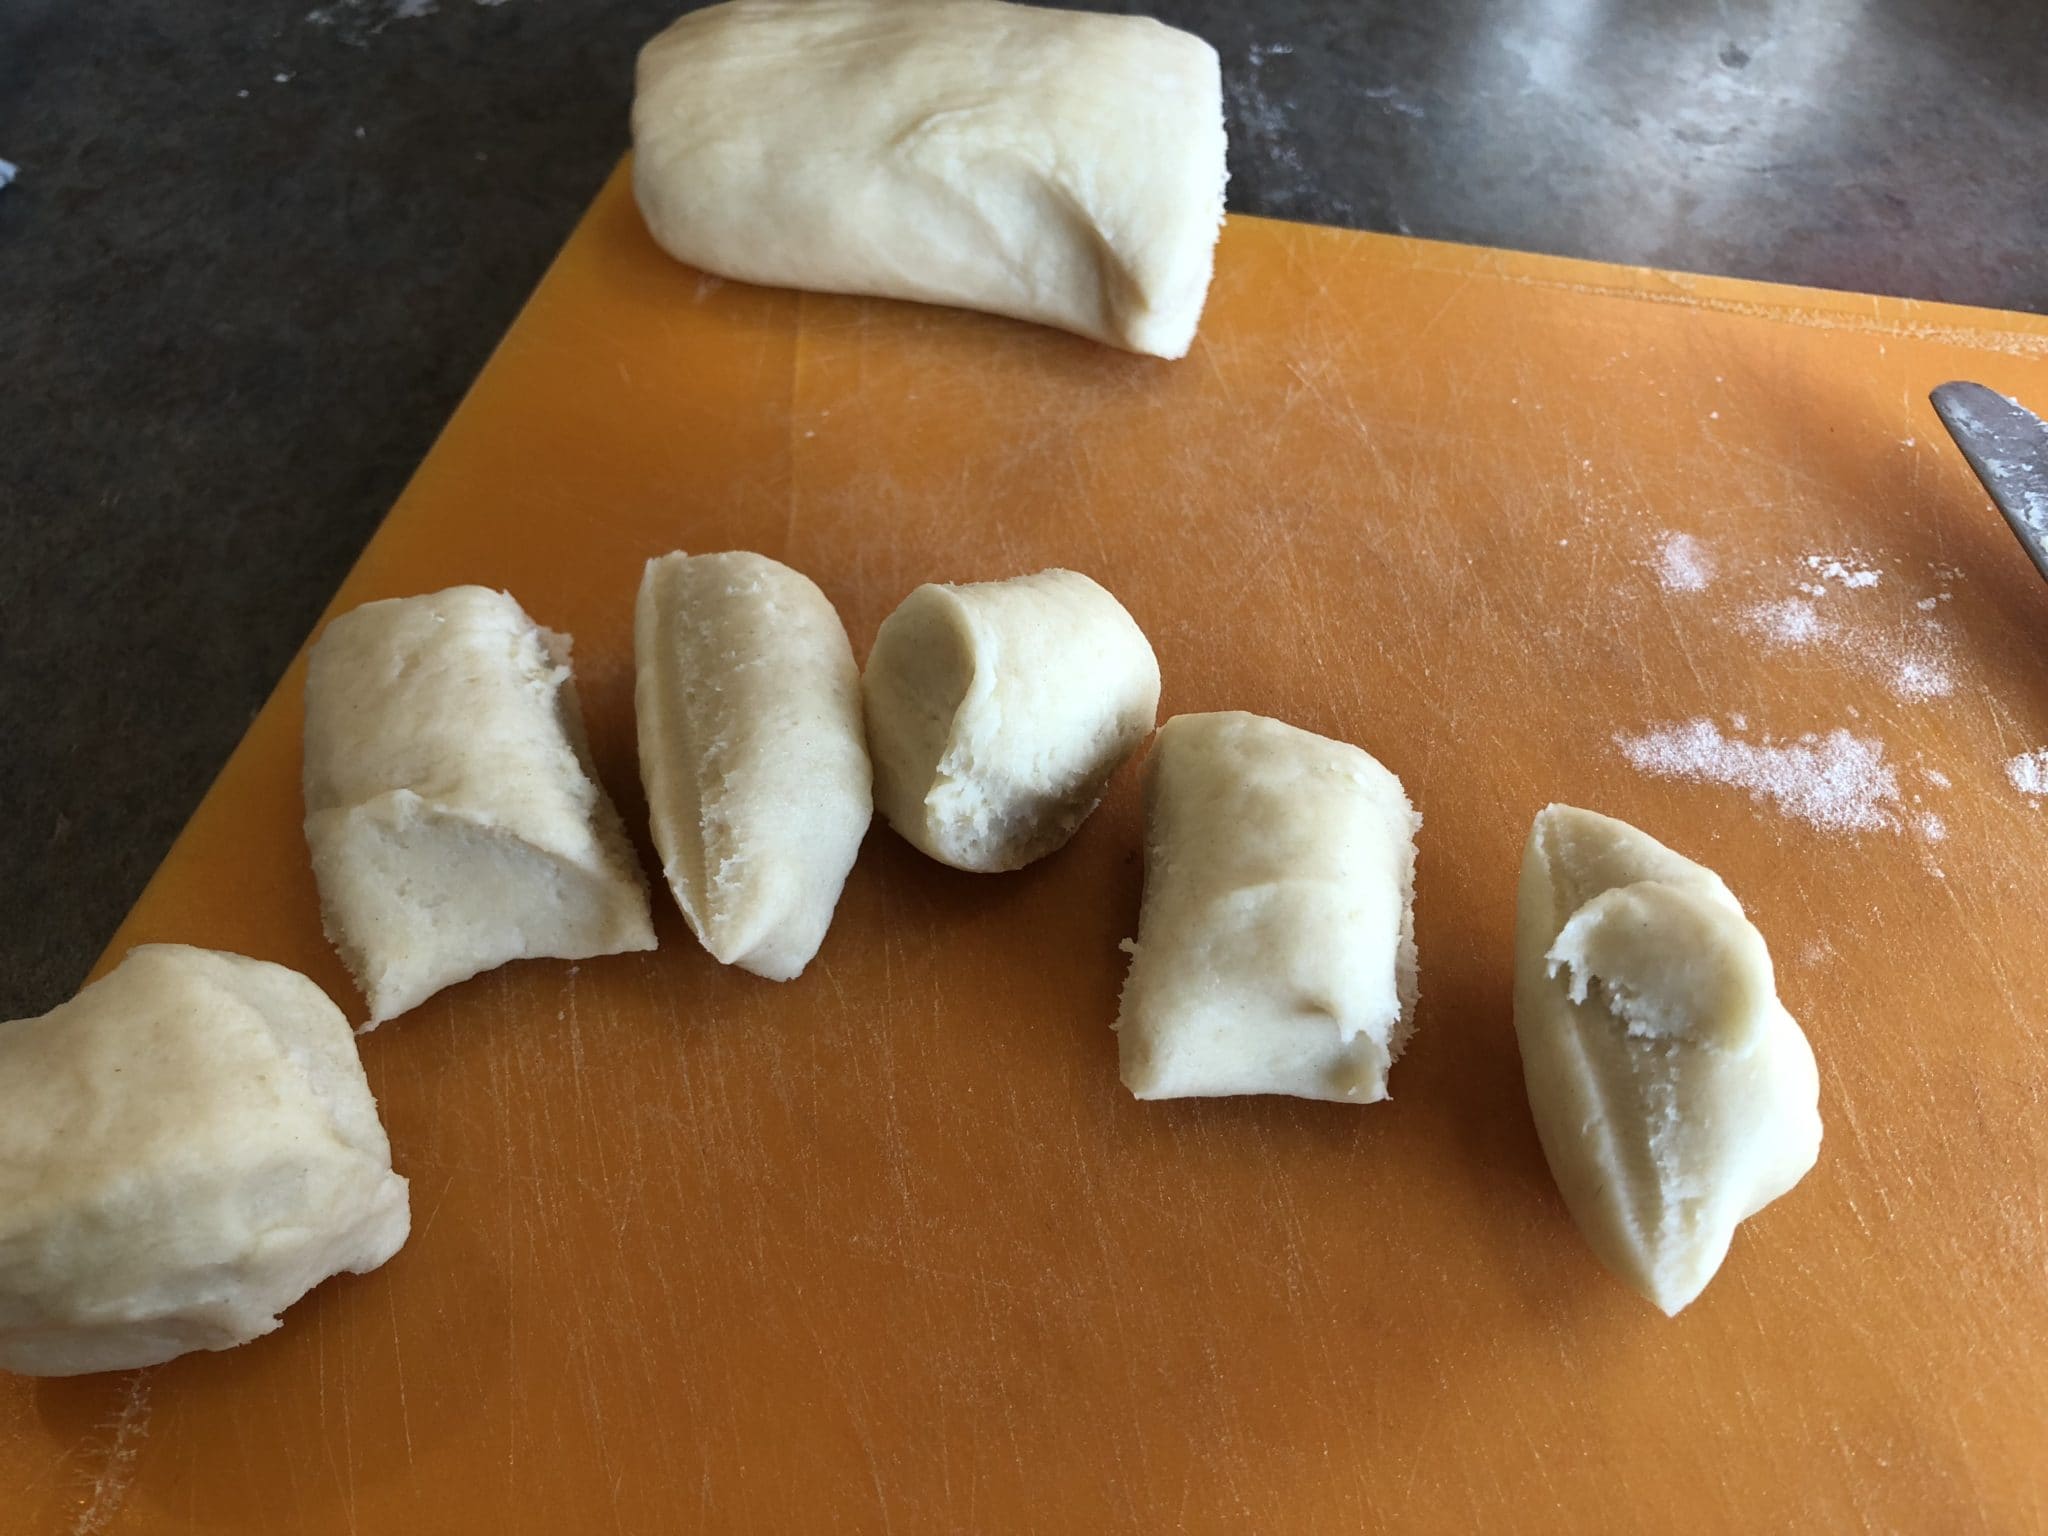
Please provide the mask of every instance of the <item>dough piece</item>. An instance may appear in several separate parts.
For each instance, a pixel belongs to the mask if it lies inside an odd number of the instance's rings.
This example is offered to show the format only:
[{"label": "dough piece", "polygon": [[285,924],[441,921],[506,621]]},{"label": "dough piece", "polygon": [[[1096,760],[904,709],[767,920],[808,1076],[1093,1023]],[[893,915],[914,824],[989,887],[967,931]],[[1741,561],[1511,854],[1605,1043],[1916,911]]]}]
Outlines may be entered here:
[{"label": "dough piece", "polygon": [[1139,927],[1117,1021],[1123,1082],[1140,1099],[1268,1093],[1363,1104],[1387,1098],[1387,1075],[1412,1031],[1418,977],[1413,922],[1414,839],[1421,823],[1396,776],[1357,747],[1246,712],[1176,715],[1159,730],[1146,785],[1145,885]]},{"label": "dough piece", "polygon": [[871,778],[862,725],[858,670],[842,623],[827,597],[805,576],[757,553],[733,552],[690,557],[678,552],[647,562],[636,609],[636,702],[641,770],[665,877],[692,931],[714,958],[776,981],[794,978],[817,952],[872,815]]},{"label": "dough piece", "polygon": [[619,818],[591,770],[570,668],[568,638],[539,628],[506,593],[465,585],[429,595],[369,603],[332,621],[312,651],[306,688],[304,821],[328,933],[367,998],[370,1029],[456,982],[521,957],[581,958],[655,948],[646,888]]},{"label": "dough piece", "polygon": [[275,964],[175,944],[135,947],[115,970],[48,1014],[0,1024],[0,1369],[50,1377],[148,1366],[197,1349],[228,1349],[274,1330],[281,1312],[319,1282],[343,1270],[365,1274],[395,1255],[410,1231],[407,1182],[392,1172],[389,1147],[344,1016],[310,979]]},{"label": "dough piece", "polygon": [[1772,963],[1763,939],[1718,876],[1624,822],[1556,804],[1538,813],[1527,844],[1520,881],[1514,1014],[1530,1104],[1547,1160],[1573,1218],[1604,1264],[1669,1315],[1696,1298],[1723,1262],[1736,1225],[1791,1188],[1815,1164],[1821,1135],[1816,1064],[1806,1037],[1775,995]]},{"label": "dough piece", "polygon": [[1204,303],[1223,206],[1225,148],[1218,55],[1205,41],[1152,20],[967,0],[739,0],[686,14],[641,51],[633,116],[635,194],[655,240],[674,256],[703,270],[758,283],[960,305],[1060,327],[1133,351],[1177,358],[1188,350]]},{"label": "dough piece", "polygon": [[1151,646],[1128,612],[1102,586],[1075,571],[1054,569],[986,584],[920,586],[883,622],[868,661],[862,684],[877,806],[900,834],[934,859],[964,870],[995,873],[1019,868],[1062,847],[1098,803],[1109,777],[1149,734],[1156,718],[1161,676]]}]

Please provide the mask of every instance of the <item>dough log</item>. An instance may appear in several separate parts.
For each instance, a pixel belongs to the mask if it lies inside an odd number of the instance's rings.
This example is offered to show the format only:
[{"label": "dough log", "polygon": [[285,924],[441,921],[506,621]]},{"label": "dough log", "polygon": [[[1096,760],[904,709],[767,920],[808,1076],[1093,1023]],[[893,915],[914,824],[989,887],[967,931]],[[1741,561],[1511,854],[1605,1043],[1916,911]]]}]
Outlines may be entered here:
[{"label": "dough log", "polygon": [[366,996],[370,1028],[410,1009],[443,987],[521,957],[583,958],[655,947],[646,890],[619,818],[591,771],[568,660],[568,638],[538,628],[509,595],[474,586],[365,605],[331,622],[312,651],[306,690],[304,786],[307,834],[328,933]]},{"label": "dough log", "polygon": [[331,1274],[375,1270],[401,1247],[410,1231],[407,1183],[391,1171],[389,1147],[344,1016],[311,980],[282,966],[184,946],[150,945],[133,949],[113,972],[42,1017],[0,1023],[0,1369],[48,1377],[143,1367],[195,1350],[222,1350],[271,1332],[284,1309]]},{"label": "dough log", "polygon": [[654,238],[674,256],[701,269],[750,282],[959,305],[1071,330],[1132,351],[1179,358],[1188,350],[1204,303],[1223,206],[1225,151],[1218,55],[1206,42],[1148,19],[1036,8],[993,0],[737,0],[686,14],[641,51],[633,116],[635,194]]},{"label": "dough log", "polygon": [[1538,814],[1526,846],[1519,893],[1514,1017],[1531,1109],[1547,1161],[1574,1220],[1604,1264],[1669,1315],[1693,1301],[1721,1266],[1737,1224],[1794,1186],[1816,1161],[1821,1136],[1816,1063],[1804,1033],[1778,1000],[1767,945],[1718,876],[1620,820],[1554,804]]},{"label": "dough log", "polygon": [[1017,869],[1062,847],[1099,801],[1110,775],[1142,742],[1156,720],[1161,675],[1151,645],[1121,603],[1091,579],[1073,571],[1054,569],[1010,580],[964,585],[925,585],[913,591],[881,625],[862,680],[876,804],[899,833],[933,858],[966,871],[993,872]]},{"label": "dough log", "polygon": [[1388,1073],[1412,1030],[1418,976],[1412,912],[1416,833],[1421,825],[1397,777],[1361,749],[1250,713],[1176,715],[1160,729],[1147,774],[1144,898],[1118,1021],[1122,1080],[1138,1099],[1272,1093],[1361,1104],[1386,1098]]},{"label": "dough log", "polygon": [[647,563],[636,608],[636,707],[641,771],[665,877],[692,931],[715,958],[777,981],[796,977],[817,952],[872,814],[871,779],[862,726],[858,672],[843,625],[828,599],[808,577],[758,554],[733,552],[689,557],[677,552]]}]

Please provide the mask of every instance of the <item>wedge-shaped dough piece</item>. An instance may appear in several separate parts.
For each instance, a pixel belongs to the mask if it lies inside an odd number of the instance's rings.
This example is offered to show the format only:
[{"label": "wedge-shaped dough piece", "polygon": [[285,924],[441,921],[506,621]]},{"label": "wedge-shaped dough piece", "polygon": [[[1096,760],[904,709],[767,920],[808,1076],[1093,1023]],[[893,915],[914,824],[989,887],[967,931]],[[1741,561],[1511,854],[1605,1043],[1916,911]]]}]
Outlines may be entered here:
[{"label": "wedge-shaped dough piece", "polygon": [[285,1308],[331,1274],[375,1270],[399,1249],[410,1231],[407,1182],[392,1172],[389,1148],[345,1018],[314,982],[282,966],[183,945],[133,948],[114,971],[42,1017],[0,1023],[0,1369],[49,1377],[147,1366],[193,1350],[222,1350],[271,1332]]},{"label": "wedge-shaped dough piece", "polygon": [[640,55],[633,118],[635,194],[656,241],[683,262],[750,282],[959,305],[1060,327],[1133,351],[1177,358],[1188,350],[1204,303],[1223,206],[1225,147],[1218,55],[1206,42],[1148,19],[1029,7],[992,0],[738,0],[689,13],[650,42]]},{"label": "wedge-shaped dough piece", "polygon": [[824,593],[804,575],[756,553],[730,552],[690,557],[678,552],[647,562],[636,609],[636,704],[641,771],[665,877],[692,931],[715,958],[777,981],[796,977],[818,950],[872,814],[871,777],[862,726],[858,670],[842,622]]},{"label": "wedge-shaped dough piece", "polygon": [[592,772],[570,670],[568,638],[539,628],[508,594],[468,585],[428,595],[369,603],[332,621],[311,652],[306,692],[304,787],[308,838],[327,931],[367,998],[370,1028],[410,1009],[441,988],[522,957],[580,958],[655,948],[646,888],[619,819]]},{"label": "wedge-shaped dough piece", "polygon": [[1081,573],[1056,568],[1000,582],[919,586],[887,617],[879,631],[862,680],[876,804],[899,833],[934,859],[964,870],[990,873],[1017,869],[1062,847],[1097,804],[1112,773],[1143,741],[1156,720],[1161,677],[1153,650],[1134,620],[1110,593]]},{"label": "wedge-shaped dough piece", "polygon": [[1574,1219],[1604,1264],[1669,1315],[1693,1301],[1721,1266],[1737,1224],[1791,1188],[1815,1164],[1821,1135],[1816,1064],[1806,1037],[1775,995],[1773,967],[1764,941],[1718,876],[1621,821],[1560,804],[1538,813],[1526,848],[1520,881],[1514,1014],[1530,1104],[1547,1161]]},{"label": "wedge-shaped dough piece", "polygon": [[1360,1104],[1387,1098],[1387,1074],[1411,1033],[1418,981],[1412,910],[1416,835],[1421,823],[1396,776],[1359,748],[1256,715],[1231,712],[1175,716],[1161,728],[1150,761],[1146,791],[1145,882],[1139,927],[1117,1021],[1123,1082],[1140,1099],[1269,1093]]}]

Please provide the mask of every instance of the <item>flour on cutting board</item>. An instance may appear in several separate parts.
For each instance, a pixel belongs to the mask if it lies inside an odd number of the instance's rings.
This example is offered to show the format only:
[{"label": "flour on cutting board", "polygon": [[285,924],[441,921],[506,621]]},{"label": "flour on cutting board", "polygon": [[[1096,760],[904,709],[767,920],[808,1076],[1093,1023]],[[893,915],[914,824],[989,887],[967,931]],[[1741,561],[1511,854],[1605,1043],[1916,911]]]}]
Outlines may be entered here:
[{"label": "flour on cutting board", "polygon": [[1929,652],[1909,652],[1894,659],[1891,664],[1888,682],[1893,693],[1902,700],[1914,701],[1946,697],[1954,692],[1954,684],[1944,659]]},{"label": "flour on cutting board", "polygon": [[1805,557],[1805,565],[1825,582],[1835,582],[1848,589],[1861,589],[1877,585],[1882,574],[1878,569],[1867,566],[1859,556],[1847,561],[1837,557],[1816,554]]},{"label": "flour on cutting board", "polygon": [[2037,801],[2048,796],[2048,748],[2016,755],[2007,761],[2005,768],[2008,779],[2019,792]]},{"label": "flour on cutting board", "polygon": [[1705,545],[1695,536],[1679,531],[1664,534],[1656,560],[1656,568],[1660,586],[1667,592],[1701,592],[1711,585],[1715,572],[1715,563]]},{"label": "flour on cutting board", "polygon": [[[1918,703],[1952,695],[1954,653],[1948,629],[1935,614],[1952,595],[1946,588],[1914,599],[1909,613],[1900,614],[1896,597],[1878,591],[1887,573],[1862,550],[1809,552],[1790,563],[1768,563],[1739,572],[1741,580],[1721,583],[1738,602],[1732,620],[1766,652],[1812,651],[1839,665],[1877,678],[1899,700]],[[1651,564],[1664,591],[1700,592],[1732,561],[1714,558],[1698,535],[1668,530],[1660,535]]]},{"label": "flour on cutting board", "polygon": [[1898,830],[1904,804],[1896,772],[1885,760],[1885,744],[1874,738],[1859,737],[1842,728],[1783,741],[1726,734],[1713,719],[1699,719],[1654,727],[1639,734],[1616,733],[1615,742],[1634,767],[1652,776],[1739,788],[1756,800],[1827,833]]},{"label": "flour on cutting board", "polygon": [[1811,602],[1798,599],[1782,599],[1753,605],[1743,613],[1744,626],[1754,635],[1773,648],[1802,647],[1824,637],[1829,631]]},{"label": "flour on cutting board", "polygon": [[1801,946],[1798,958],[1800,965],[1810,967],[1820,965],[1837,957],[1838,953],[1830,942],[1823,936],[1807,939]]},{"label": "flour on cutting board", "polygon": [[151,1416],[150,1374],[138,1371],[130,1376],[111,1419],[98,1427],[105,1443],[88,1449],[87,1458],[98,1458],[87,1493],[80,1503],[71,1529],[72,1536],[97,1536],[109,1526],[126,1503]]},{"label": "flour on cutting board", "polygon": [[[1923,576],[1884,565],[1861,549],[1822,549],[1792,557],[1768,556],[1746,560],[1725,545],[1715,549],[1702,534],[1667,528],[1638,562],[1666,593],[1712,593],[1697,606],[1671,607],[1675,622],[1729,625],[1755,642],[1757,671],[1804,664],[1803,656],[1873,679],[1904,704],[1937,700],[1954,693],[1955,642],[1938,614],[1960,572],[1933,566]],[[1748,715],[1737,711],[1615,732],[1613,743],[1636,770],[1655,777],[1742,790],[1756,803],[1828,834],[1849,835],[1880,832],[1912,838],[1929,850],[1949,838],[1948,820],[1923,799],[1952,786],[1948,774],[1934,766],[1895,763],[1854,702],[1842,704],[1844,723],[1785,737],[1751,731]],[[2006,767],[2013,784],[2036,801],[2048,801],[2048,749],[2014,758]],[[1755,698],[1755,677],[1729,680]],[[1919,793],[1901,789],[1904,774],[1912,774]]]}]

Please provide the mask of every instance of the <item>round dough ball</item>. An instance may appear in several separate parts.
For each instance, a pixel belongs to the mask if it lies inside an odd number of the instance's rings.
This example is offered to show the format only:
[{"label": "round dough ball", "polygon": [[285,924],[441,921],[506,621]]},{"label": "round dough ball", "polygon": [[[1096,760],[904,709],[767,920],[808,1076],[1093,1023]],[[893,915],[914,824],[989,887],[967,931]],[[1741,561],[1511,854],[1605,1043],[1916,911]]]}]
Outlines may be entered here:
[{"label": "round dough ball", "polygon": [[1057,568],[1004,581],[919,587],[882,623],[862,680],[876,804],[898,833],[932,857],[960,869],[985,873],[1017,869],[1062,847],[1098,802],[1111,773],[1145,740],[1156,720],[1161,678],[1153,650],[1132,617],[1110,593],[1081,573]]},{"label": "round dough ball", "polygon": [[311,980],[282,966],[183,945],[136,947],[114,971],[43,1017],[0,1023],[0,1369],[47,1377],[148,1366],[196,1349],[223,1350],[271,1332],[284,1308],[333,1273],[372,1271],[396,1253],[410,1231],[407,1183],[391,1171],[389,1147],[343,1014]]}]

